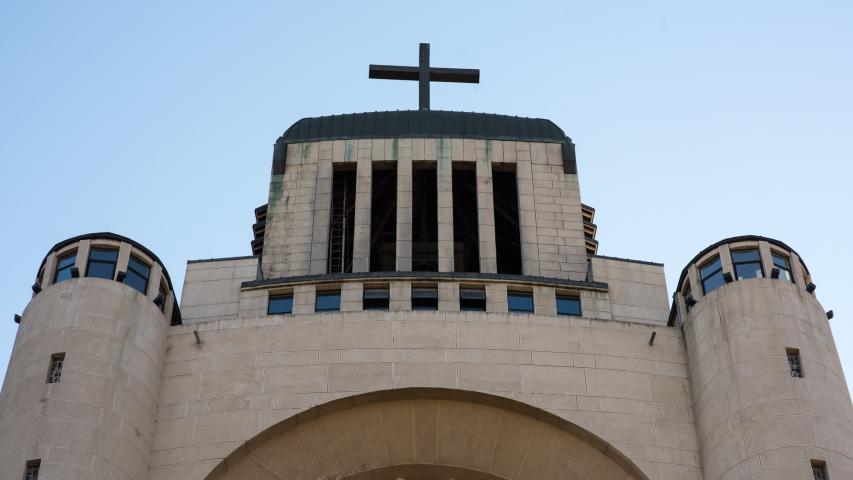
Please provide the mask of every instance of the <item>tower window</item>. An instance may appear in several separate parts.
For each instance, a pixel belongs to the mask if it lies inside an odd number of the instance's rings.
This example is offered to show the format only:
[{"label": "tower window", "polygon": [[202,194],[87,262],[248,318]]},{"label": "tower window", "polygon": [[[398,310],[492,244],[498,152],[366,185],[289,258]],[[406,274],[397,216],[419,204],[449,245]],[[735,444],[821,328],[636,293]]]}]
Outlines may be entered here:
[{"label": "tower window", "polygon": [[811,464],[814,480],[829,480],[829,478],[825,461],[819,460],[811,460]]},{"label": "tower window", "polygon": [[558,294],[556,297],[556,310],[558,315],[577,316],[581,316],[581,302],[579,297],[575,296]]},{"label": "tower window", "polygon": [[724,283],[722,268],[720,258],[718,256],[700,268],[700,274],[704,293],[707,294],[723,285]]},{"label": "tower window", "polygon": [[460,288],[460,310],[465,311],[486,311],[486,295],[484,287],[469,287],[467,288]]},{"label": "tower window", "polygon": [[438,271],[438,252],[437,181],[435,163],[423,164],[413,163],[412,183],[412,271]]},{"label": "tower window", "polygon": [[731,252],[732,260],[737,280],[763,277],[763,270],[761,262],[761,258],[758,249],[747,249],[743,250],[735,250]]},{"label": "tower window", "polygon": [[370,255],[369,270],[377,272],[392,271],[396,270],[397,178],[397,172],[395,168],[385,168],[380,164],[374,164],[372,175],[371,198],[371,222]]},{"label": "tower window", "polygon": [[480,268],[479,259],[479,228],[477,204],[476,173],[473,169],[465,165],[453,168],[452,177],[453,220],[454,260],[454,272],[479,272]]},{"label": "tower window", "polygon": [[411,300],[412,310],[438,310],[438,296],[437,287],[433,286],[412,287],[412,296]]},{"label": "tower window", "polygon": [[65,352],[51,354],[51,357],[47,376],[46,383],[58,383],[60,380],[64,362]]},{"label": "tower window", "polygon": [[327,273],[343,273],[352,271],[355,213],[356,170],[344,170],[336,168],[333,174],[333,180],[329,232],[329,244]]},{"label": "tower window", "polygon": [[316,292],[315,305],[315,312],[329,312],[340,311],[340,307],[341,297],[340,290],[330,290],[326,291],[320,291]]},{"label": "tower window", "polygon": [[37,480],[39,475],[40,464],[40,460],[31,460],[26,463],[23,480]]},{"label": "tower window", "polygon": [[492,173],[493,181],[493,196],[496,248],[497,272],[504,274],[522,274],[521,248],[516,174],[514,170],[509,171],[497,169],[497,165]]},{"label": "tower window", "polygon": [[791,376],[797,378],[801,378],[805,375],[803,375],[802,363],[799,349],[787,348],[786,351],[787,359],[789,364],[790,372]]},{"label": "tower window", "polygon": [[150,267],[132,254],[129,259],[124,283],[137,290],[144,295],[147,293],[148,282],[150,274]]},{"label": "tower window", "polygon": [[161,312],[165,312],[165,308],[166,304],[165,299],[167,298],[167,289],[165,283],[161,283],[159,287],[159,289],[158,293],[164,300],[164,301],[157,305]]},{"label": "tower window", "polygon": [[511,291],[507,293],[507,301],[508,311],[522,313],[534,313],[534,304],[532,292],[516,292]]},{"label": "tower window", "polygon": [[773,264],[775,268],[779,269],[779,279],[786,280],[793,283],[793,276],[792,276],[789,258],[783,255],[773,252],[772,257]]},{"label": "tower window", "polygon": [[71,270],[74,266],[76,261],[76,251],[64,255],[58,259],[54,279],[54,284],[71,278]]},{"label": "tower window", "polygon": [[291,314],[293,306],[293,294],[284,294],[280,295],[270,296],[268,302],[268,308],[267,315],[282,314]]},{"label": "tower window", "polygon": [[388,310],[390,301],[389,298],[389,289],[386,285],[385,287],[376,287],[364,288],[363,295],[363,310]]},{"label": "tower window", "polygon": [[118,253],[118,249],[98,248],[92,248],[89,254],[86,276],[101,278],[112,280],[114,277]]}]

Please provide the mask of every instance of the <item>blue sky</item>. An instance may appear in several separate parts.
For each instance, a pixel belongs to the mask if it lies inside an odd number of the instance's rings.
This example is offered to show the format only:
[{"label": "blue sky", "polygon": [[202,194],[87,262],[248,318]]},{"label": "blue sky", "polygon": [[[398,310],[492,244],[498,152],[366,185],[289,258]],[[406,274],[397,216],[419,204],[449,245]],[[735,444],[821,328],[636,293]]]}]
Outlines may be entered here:
[{"label": "blue sky", "polygon": [[289,125],[304,116],[417,107],[417,83],[368,80],[369,63],[415,65],[419,42],[431,42],[433,66],[481,68],[481,85],[436,84],[432,88],[432,108],[550,118],[576,142],[583,200],[596,208],[602,254],[665,262],[670,291],[685,263],[707,245],[730,235],[759,234],[780,239],[798,250],[811,270],[821,303],[836,314],[831,326],[849,379],[853,368],[853,247],[852,130],[853,114],[853,4],[846,2],[575,2],[299,2],[137,2],[6,2],[0,8],[0,159],[2,165],[0,259],[0,373],[4,372],[16,330],[11,317],[25,308],[40,259],[55,242],[86,232],[111,231],[136,239],[159,255],[180,287],[187,259],[248,255],[254,208],[266,202],[273,142]]}]

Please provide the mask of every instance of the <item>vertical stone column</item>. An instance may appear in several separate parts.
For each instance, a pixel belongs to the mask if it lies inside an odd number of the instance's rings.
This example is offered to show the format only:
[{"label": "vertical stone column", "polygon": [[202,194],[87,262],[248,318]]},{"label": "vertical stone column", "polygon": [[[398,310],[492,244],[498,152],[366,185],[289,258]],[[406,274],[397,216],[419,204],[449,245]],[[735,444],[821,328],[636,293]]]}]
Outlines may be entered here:
[{"label": "vertical stone column", "polygon": [[131,245],[123,241],[120,245],[118,253],[116,266],[114,275],[121,271],[127,272],[130,257]]},{"label": "vertical stone column", "polygon": [[389,311],[407,311],[411,310],[411,289],[412,285],[410,281],[395,281],[390,283],[389,292]]},{"label": "vertical stone column", "polygon": [[[148,287],[147,288],[146,297],[153,301],[159,294],[159,289],[161,281],[163,274],[163,270],[161,265],[155,263],[151,268],[149,275]],[[165,301],[169,299],[164,299]]]},{"label": "vertical stone column", "polygon": [[360,282],[348,282],[341,285],[341,299],[340,310],[345,312],[360,311],[363,309],[363,284]]},{"label": "vertical stone column", "polygon": [[[369,272],[370,241],[371,229],[371,198],[372,176],[371,145],[370,140],[360,140],[357,156],[357,162],[354,229],[353,254],[353,272]],[[362,148],[363,144],[367,144],[367,148]]]},{"label": "vertical stone column", "polygon": [[40,281],[43,289],[49,285],[53,284],[57,261],[57,256],[55,252],[51,252],[47,257],[45,261],[45,264]]},{"label": "vertical stone column", "polygon": [[494,205],[491,160],[487,157],[476,158],[476,178],[478,221],[479,253],[480,261],[480,272],[487,273],[497,273]]},{"label": "vertical stone column", "polygon": [[452,282],[440,282],[437,284],[438,302],[438,310],[445,312],[455,312],[460,310],[459,305],[459,284]]},{"label": "vertical stone column", "polygon": [[555,297],[556,293],[553,287],[538,286],[534,288],[533,294],[534,304],[534,309],[536,314],[545,315],[556,315],[556,299]]},{"label": "vertical stone column", "polygon": [[397,163],[397,208],[396,217],[397,221],[396,230],[396,271],[412,271],[412,230],[413,212],[412,183],[412,161],[411,148],[407,149],[400,148]]},{"label": "vertical stone column", "polygon": [[75,261],[75,265],[78,269],[81,277],[87,274],[86,270],[89,253],[91,245],[91,240],[81,240],[78,245]]},{"label": "vertical stone column", "polygon": [[322,274],[327,273],[327,266],[329,243],[330,212],[333,169],[332,160],[332,142],[321,142],[320,147],[315,189],[312,228],[312,241],[309,274]]},{"label": "vertical stone column", "polygon": [[448,140],[442,139],[436,139],[435,146],[437,161],[437,196],[438,230],[438,267],[440,272],[450,272],[454,270],[453,208],[452,175],[452,164]]},{"label": "vertical stone column", "polygon": [[504,142],[504,159],[515,159],[517,171],[517,180],[519,215],[519,226],[521,243],[522,265],[522,274],[527,275],[540,276],[539,256],[536,226],[536,216],[533,181],[532,166],[530,156],[529,144],[521,142]]},{"label": "vertical stone column", "polygon": [[486,304],[487,312],[492,313],[505,313],[508,311],[507,298],[507,288],[506,284],[496,283],[488,283],[485,285],[486,295]]},{"label": "vertical stone column", "polygon": [[759,241],[759,251],[762,264],[763,273],[766,278],[770,278],[772,267],[773,269],[772,254],[769,243],[765,241]]}]

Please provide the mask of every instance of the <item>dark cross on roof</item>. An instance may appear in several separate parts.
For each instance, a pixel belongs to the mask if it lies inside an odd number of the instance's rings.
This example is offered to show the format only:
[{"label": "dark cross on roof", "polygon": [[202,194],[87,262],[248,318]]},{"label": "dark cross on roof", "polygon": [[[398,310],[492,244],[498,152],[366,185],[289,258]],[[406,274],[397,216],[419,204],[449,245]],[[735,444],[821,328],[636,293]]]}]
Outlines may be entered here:
[{"label": "dark cross on roof", "polygon": [[419,110],[430,110],[430,82],[479,83],[479,69],[437,68],[430,68],[430,45],[426,43],[420,43],[419,67],[380,65],[371,64],[369,68],[369,78],[376,79],[409,80],[417,80],[419,84]]}]

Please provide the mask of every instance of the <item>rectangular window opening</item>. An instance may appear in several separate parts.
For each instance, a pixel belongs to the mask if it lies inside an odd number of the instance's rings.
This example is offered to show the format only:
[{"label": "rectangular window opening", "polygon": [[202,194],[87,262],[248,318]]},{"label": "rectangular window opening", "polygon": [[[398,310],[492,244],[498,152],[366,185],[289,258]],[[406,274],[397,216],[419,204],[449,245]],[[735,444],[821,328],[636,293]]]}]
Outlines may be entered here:
[{"label": "rectangular window opening", "polygon": [[773,252],[771,253],[773,266],[779,270],[778,278],[793,283],[793,276],[791,270],[790,262],[788,257],[779,253]]},{"label": "rectangular window opening", "polygon": [[723,278],[723,274],[721,262],[719,257],[716,257],[699,268],[704,295],[707,294],[716,289],[722,286],[725,282]]},{"label": "rectangular window opening", "polygon": [[55,353],[51,355],[49,367],[47,376],[46,383],[59,383],[62,373],[65,355],[64,351],[59,353]]},{"label": "rectangular window opening", "polygon": [[526,313],[534,313],[534,301],[532,292],[508,291],[507,296],[507,304],[509,312]]},{"label": "rectangular window opening", "polygon": [[293,307],[293,293],[282,294],[270,295],[268,302],[268,308],[267,315],[287,314],[291,314]]},{"label": "rectangular window opening", "polygon": [[356,171],[348,166],[337,166],[333,172],[332,193],[330,209],[329,242],[327,273],[343,273],[352,272],[355,213]]},{"label": "rectangular window opening", "polygon": [[816,460],[812,459],[811,462],[812,471],[814,480],[829,480],[827,469],[826,462],[821,460]]},{"label": "rectangular window opening", "polygon": [[148,282],[150,274],[150,267],[134,255],[130,255],[129,259],[124,283],[137,290],[144,295],[147,293]]},{"label": "rectangular window opening", "polygon": [[158,294],[165,300],[157,305],[161,312],[165,312],[166,303],[165,299],[166,300],[168,293],[167,287],[165,281],[160,283]]},{"label": "rectangular window opening", "polygon": [[438,290],[436,285],[425,285],[423,286],[412,286],[412,296],[411,300],[412,310],[438,310]]},{"label": "rectangular window opening", "polygon": [[397,181],[396,162],[392,165],[375,164],[372,173],[371,198],[371,223],[370,256],[369,268],[372,272],[395,271],[396,267]]},{"label": "rectangular window opening", "polygon": [[438,251],[437,182],[435,162],[427,164],[413,163],[412,192],[412,271],[438,271]]},{"label": "rectangular window opening", "polygon": [[570,294],[561,294],[559,293],[555,295],[557,315],[577,316],[581,316],[582,313],[581,308],[581,302],[578,296]]},{"label": "rectangular window opening", "polygon": [[86,273],[86,277],[94,277],[112,280],[115,274],[115,270],[118,254],[118,249],[108,248],[92,248],[89,253],[89,256]]},{"label": "rectangular window opening", "polygon": [[521,246],[516,173],[514,169],[508,170],[495,166],[492,173],[493,179],[493,197],[496,247],[497,271],[502,274],[522,274]]},{"label": "rectangular window opening", "polygon": [[763,268],[759,251],[756,247],[755,249],[744,249],[731,251],[733,266],[737,280],[763,277]]},{"label": "rectangular window opening", "polygon": [[390,305],[389,288],[388,286],[365,286],[363,292],[363,310],[388,310]]},{"label": "rectangular window opening", "polygon": [[460,311],[486,311],[486,293],[484,287],[460,287]]},{"label": "rectangular window opening", "polygon": [[37,480],[39,475],[40,463],[40,459],[31,460],[26,463],[24,473],[23,480]]},{"label": "rectangular window opening", "polygon": [[341,295],[339,288],[338,290],[321,290],[316,292],[315,303],[315,312],[331,312],[340,311]]},{"label": "rectangular window opening", "polygon": [[60,257],[57,261],[56,269],[53,282],[56,283],[72,278],[71,269],[75,266],[76,258],[76,251],[68,253]]},{"label": "rectangular window opening", "polygon": [[454,253],[454,272],[479,272],[480,268],[479,259],[479,245],[476,176],[475,170],[466,164],[455,164],[452,173],[453,227]]},{"label": "rectangular window opening", "polygon": [[799,349],[791,348],[786,348],[786,352],[787,358],[789,365],[791,377],[800,378],[804,377],[803,372],[802,363]]}]

